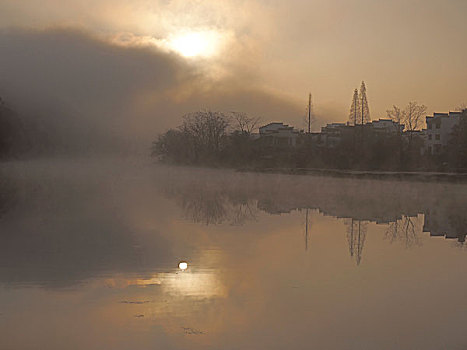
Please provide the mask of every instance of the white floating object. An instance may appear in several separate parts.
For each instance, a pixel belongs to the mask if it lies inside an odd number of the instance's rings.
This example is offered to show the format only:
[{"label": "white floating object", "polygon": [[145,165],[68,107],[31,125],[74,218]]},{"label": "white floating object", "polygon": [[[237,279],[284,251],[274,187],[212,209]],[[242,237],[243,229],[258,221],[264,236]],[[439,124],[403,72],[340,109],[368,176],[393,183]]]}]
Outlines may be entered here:
[{"label": "white floating object", "polygon": [[188,263],[186,261],[182,261],[180,262],[179,262],[178,266],[180,270],[184,271],[185,270],[188,268]]}]

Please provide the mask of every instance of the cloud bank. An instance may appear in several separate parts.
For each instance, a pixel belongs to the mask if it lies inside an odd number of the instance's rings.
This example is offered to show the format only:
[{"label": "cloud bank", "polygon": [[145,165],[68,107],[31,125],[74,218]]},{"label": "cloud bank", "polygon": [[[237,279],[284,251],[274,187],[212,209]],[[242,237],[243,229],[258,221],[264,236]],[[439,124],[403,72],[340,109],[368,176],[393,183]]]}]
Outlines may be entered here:
[{"label": "cloud bank", "polygon": [[33,124],[42,129],[59,144],[68,148],[92,149],[121,147],[131,149],[148,147],[156,134],[179,124],[181,115],[192,111],[208,108],[227,111],[238,110],[260,116],[265,120],[299,120],[302,113],[301,108],[290,101],[260,88],[253,73],[247,81],[248,72],[238,67],[232,67],[232,73],[221,77],[211,77],[205,73],[203,64],[194,64],[176,55],[152,45],[121,45],[76,28],[55,27],[43,30],[8,29],[0,32],[0,45],[2,52],[0,59],[0,94],[24,117],[26,125]]}]

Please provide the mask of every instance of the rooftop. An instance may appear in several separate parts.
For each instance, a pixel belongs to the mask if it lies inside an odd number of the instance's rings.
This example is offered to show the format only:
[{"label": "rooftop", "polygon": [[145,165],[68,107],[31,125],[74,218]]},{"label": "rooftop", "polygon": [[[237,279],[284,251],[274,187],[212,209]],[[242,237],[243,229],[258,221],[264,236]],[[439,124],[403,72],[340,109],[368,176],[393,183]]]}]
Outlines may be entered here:
[{"label": "rooftop", "polygon": [[273,122],[269,123],[263,126],[261,126],[261,128],[273,125],[281,125],[285,127],[289,127],[288,125],[283,123],[284,122]]}]

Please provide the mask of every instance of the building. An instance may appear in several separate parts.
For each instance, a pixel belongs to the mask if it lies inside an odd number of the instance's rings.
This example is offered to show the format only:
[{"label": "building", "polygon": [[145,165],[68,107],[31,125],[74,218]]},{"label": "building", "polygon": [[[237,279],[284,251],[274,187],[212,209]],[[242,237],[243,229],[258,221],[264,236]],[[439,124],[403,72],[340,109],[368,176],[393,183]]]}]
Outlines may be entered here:
[{"label": "building", "polygon": [[460,118],[467,113],[467,108],[462,112],[436,113],[431,116],[426,116],[426,122],[427,127],[424,131],[425,138],[424,154],[440,154],[447,145],[454,127],[459,124]]},{"label": "building", "polygon": [[316,145],[323,147],[329,148],[333,148],[337,146],[342,140],[345,133],[354,128],[346,123],[331,123],[321,128],[321,133],[314,134],[312,137]]},{"label": "building", "polygon": [[394,121],[390,119],[379,119],[366,124],[372,125],[371,126],[373,130],[373,131],[383,133],[399,133],[403,131],[405,126],[404,125]]},{"label": "building", "polygon": [[324,127],[322,127],[320,133],[314,133],[312,137],[314,144],[321,147],[332,148],[336,147],[341,142],[344,137],[352,137],[353,133],[357,132],[360,130],[365,133],[371,133],[377,136],[389,135],[404,131],[404,125],[401,124],[390,119],[380,119],[372,122],[369,122],[363,125],[352,126],[347,123],[334,123],[328,124]]},{"label": "building", "polygon": [[277,146],[281,147],[288,146],[295,147],[297,144],[297,140],[299,136],[302,132],[297,130],[290,126],[281,122],[273,122],[259,128],[259,137],[267,143],[272,146]]}]

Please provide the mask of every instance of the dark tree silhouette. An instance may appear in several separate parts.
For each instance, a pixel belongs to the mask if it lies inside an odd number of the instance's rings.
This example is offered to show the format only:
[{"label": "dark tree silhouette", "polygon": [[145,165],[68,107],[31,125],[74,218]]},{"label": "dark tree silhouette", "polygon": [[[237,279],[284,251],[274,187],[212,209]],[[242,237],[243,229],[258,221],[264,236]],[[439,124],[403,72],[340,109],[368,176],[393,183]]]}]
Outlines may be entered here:
[{"label": "dark tree silhouette", "polygon": [[350,110],[349,117],[349,124],[353,126],[357,125],[358,123],[359,117],[361,113],[360,110],[360,105],[358,93],[358,89],[355,89]]},{"label": "dark tree silhouette", "polygon": [[[402,167],[410,167],[410,165],[418,156],[417,150],[414,151],[414,132],[418,130],[423,126],[424,118],[427,108],[425,105],[421,105],[414,101],[410,101],[404,109],[394,105],[392,109],[386,111],[389,118],[401,126],[398,133],[399,139],[399,145],[398,150]],[[404,127],[408,135],[408,142],[405,146],[403,138],[402,138]]]},{"label": "dark tree silhouette", "polygon": [[233,126],[235,130],[241,132],[239,133],[250,135],[253,131],[257,129],[260,121],[260,117],[251,117],[246,114],[247,113],[241,112],[232,112]]},{"label": "dark tree silhouette", "polygon": [[418,130],[422,127],[424,120],[423,118],[425,115],[427,108],[425,105],[421,105],[414,101],[410,101],[404,109],[394,105],[392,109],[387,111],[387,115],[394,121],[404,125],[406,131],[412,132],[413,131]]},{"label": "dark tree silhouette", "polygon": [[360,111],[359,109],[360,115],[360,124],[364,124],[371,121],[370,113],[369,108],[368,101],[366,93],[366,86],[364,81],[363,80],[360,88],[359,97]]},{"label": "dark tree silhouette", "polygon": [[165,160],[170,160],[175,162],[188,164],[207,163],[212,163],[218,161],[223,150],[227,144],[227,130],[230,124],[230,118],[222,112],[207,110],[184,115],[182,125],[176,129],[172,129],[164,134],[159,136],[157,140],[153,142],[152,153],[153,156],[158,156]]}]

